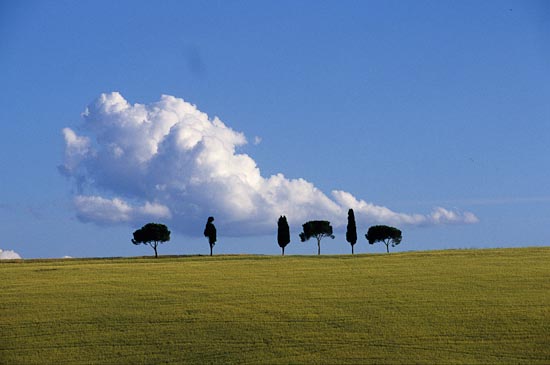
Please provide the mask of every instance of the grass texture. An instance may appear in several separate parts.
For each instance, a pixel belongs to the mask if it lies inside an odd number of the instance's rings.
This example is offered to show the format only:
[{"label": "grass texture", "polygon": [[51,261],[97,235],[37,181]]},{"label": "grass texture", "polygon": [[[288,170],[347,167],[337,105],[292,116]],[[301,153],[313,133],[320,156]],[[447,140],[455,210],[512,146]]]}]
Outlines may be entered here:
[{"label": "grass texture", "polygon": [[408,363],[437,364],[550,364],[550,247],[518,249],[464,250],[345,256],[226,256],[2,261],[0,267],[0,364],[158,364],[175,363],[198,364],[361,364]]}]

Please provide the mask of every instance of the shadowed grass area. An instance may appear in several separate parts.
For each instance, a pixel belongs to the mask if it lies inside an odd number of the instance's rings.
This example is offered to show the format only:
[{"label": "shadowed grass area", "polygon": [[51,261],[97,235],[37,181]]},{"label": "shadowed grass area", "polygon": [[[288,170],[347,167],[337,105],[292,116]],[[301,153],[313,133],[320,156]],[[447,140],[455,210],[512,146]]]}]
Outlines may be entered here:
[{"label": "shadowed grass area", "polygon": [[448,251],[346,256],[240,256],[33,260],[0,262],[0,364],[179,363],[361,364],[370,363],[477,363],[550,364],[550,247],[539,248]]}]

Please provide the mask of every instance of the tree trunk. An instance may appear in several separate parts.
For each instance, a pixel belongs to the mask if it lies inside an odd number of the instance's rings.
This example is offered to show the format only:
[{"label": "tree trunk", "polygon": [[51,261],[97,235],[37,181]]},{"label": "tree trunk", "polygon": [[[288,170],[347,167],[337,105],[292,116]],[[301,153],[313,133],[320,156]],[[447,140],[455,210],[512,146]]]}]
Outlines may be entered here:
[{"label": "tree trunk", "polygon": [[213,254],[213,246],[214,245],[210,244],[210,256],[214,255]]},{"label": "tree trunk", "polygon": [[320,240],[321,239],[317,238],[318,244],[318,255],[320,255]]},{"label": "tree trunk", "polygon": [[388,254],[389,252],[389,243],[386,244],[387,252]]},{"label": "tree trunk", "polygon": [[351,245],[352,251],[352,256],[354,253],[354,245]]},{"label": "tree trunk", "polygon": [[284,256],[285,247],[282,247],[282,256]]},{"label": "tree trunk", "polygon": [[157,250],[158,242],[148,242],[148,245],[154,249],[155,254],[155,258],[158,258]]}]

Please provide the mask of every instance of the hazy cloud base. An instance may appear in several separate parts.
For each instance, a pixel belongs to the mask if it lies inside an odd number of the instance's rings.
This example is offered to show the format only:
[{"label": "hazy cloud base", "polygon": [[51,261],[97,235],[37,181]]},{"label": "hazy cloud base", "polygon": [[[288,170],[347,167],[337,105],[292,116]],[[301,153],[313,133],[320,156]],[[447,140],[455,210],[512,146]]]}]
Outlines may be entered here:
[{"label": "hazy cloud base", "polygon": [[[304,179],[288,179],[282,173],[263,178],[254,160],[246,154],[238,153],[238,148],[248,143],[245,136],[227,126],[217,117],[211,119],[193,105],[173,96],[163,95],[159,101],[148,105],[129,103],[117,92],[100,95],[83,113],[84,124],[76,130],[63,128],[65,143],[65,159],[59,170],[74,181],[76,189],[74,201],[77,216],[81,221],[102,224],[125,223],[138,227],[150,221],[161,221],[184,234],[199,235],[208,216],[214,214],[218,226],[227,235],[252,235],[272,233],[278,217],[285,214],[292,225],[299,225],[311,219],[328,219],[337,227],[346,225],[347,209],[353,208],[358,221],[370,224],[409,225],[460,224],[477,223],[477,217],[469,212],[457,212],[438,207],[428,214],[404,214],[358,199],[348,192],[335,190],[328,196]],[[255,138],[254,143],[259,143],[261,139]]]}]

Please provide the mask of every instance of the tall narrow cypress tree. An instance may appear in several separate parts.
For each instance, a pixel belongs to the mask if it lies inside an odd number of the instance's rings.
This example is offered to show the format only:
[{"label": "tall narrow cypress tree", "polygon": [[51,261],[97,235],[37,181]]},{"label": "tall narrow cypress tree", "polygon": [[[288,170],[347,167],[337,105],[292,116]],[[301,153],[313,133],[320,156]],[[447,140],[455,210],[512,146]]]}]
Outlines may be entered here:
[{"label": "tall narrow cypress tree", "polygon": [[214,219],[212,216],[208,218],[207,223],[205,227],[204,234],[204,236],[208,238],[209,243],[210,247],[210,256],[214,255],[213,254],[213,247],[214,247],[217,240],[217,234],[216,229],[213,223]]},{"label": "tall narrow cypress tree", "polygon": [[356,244],[357,240],[357,232],[355,218],[353,209],[349,209],[348,214],[348,221],[346,235],[346,240],[350,243],[352,250],[352,254],[354,254],[354,245]]},{"label": "tall narrow cypress tree", "polygon": [[278,221],[278,227],[277,240],[279,245],[282,249],[282,254],[284,257],[284,252],[285,248],[290,242],[290,231],[286,216],[280,216],[279,220]]}]

